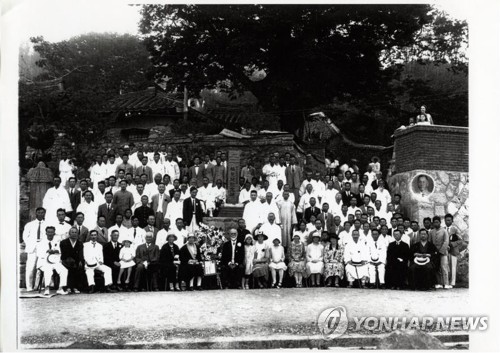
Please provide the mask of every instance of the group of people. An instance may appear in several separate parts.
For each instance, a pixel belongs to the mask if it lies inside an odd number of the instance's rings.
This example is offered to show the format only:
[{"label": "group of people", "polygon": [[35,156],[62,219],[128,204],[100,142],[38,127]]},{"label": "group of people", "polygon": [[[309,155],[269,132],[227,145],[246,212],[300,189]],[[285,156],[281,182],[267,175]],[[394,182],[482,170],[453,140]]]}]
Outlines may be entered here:
[{"label": "group of people", "polygon": [[[186,175],[182,175],[172,153],[162,145],[156,152],[146,152],[140,144],[137,151],[129,155],[128,146],[121,150],[120,161],[113,151],[96,157],[88,178],[77,181],[74,175],[62,175],[67,168],[63,166],[44,197],[43,206],[36,209],[36,219],[26,224],[22,235],[28,257],[26,265],[26,287],[29,292],[36,289],[42,274],[47,294],[55,271],[59,276],[58,294],[77,293],[84,289],[96,292],[96,278],[104,291],[141,290],[201,290],[216,273],[222,275],[221,286],[229,288],[282,287],[284,283],[296,286],[348,286],[428,289],[432,286],[450,288],[455,284],[457,256],[463,242],[450,214],[446,216],[443,225],[439,217],[424,220],[423,226],[404,217],[400,195],[393,195],[386,189],[378,161],[372,162],[364,173],[344,165],[326,174],[307,172],[292,154],[272,154],[259,173],[250,159],[241,170],[239,202],[245,207],[236,229],[231,229],[223,236],[206,231],[202,217],[215,215],[225,202],[226,159],[224,153],[219,152],[214,156],[194,157]],[[62,165],[68,159],[63,155]]]}]

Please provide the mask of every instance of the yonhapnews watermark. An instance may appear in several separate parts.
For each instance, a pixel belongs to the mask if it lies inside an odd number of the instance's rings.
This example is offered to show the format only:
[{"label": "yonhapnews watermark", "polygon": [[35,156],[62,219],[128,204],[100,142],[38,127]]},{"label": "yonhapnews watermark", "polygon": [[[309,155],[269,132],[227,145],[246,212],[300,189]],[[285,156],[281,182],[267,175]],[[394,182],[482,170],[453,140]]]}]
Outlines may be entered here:
[{"label": "yonhapnews watermark", "polygon": [[[422,316],[424,317],[392,317],[388,316],[376,317],[352,317],[353,324],[349,331],[356,332],[364,330],[371,331],[389,332],[399,330],[464,331],[485,331],[488,327],[488,316],[460,316],[438,317]],[[327,338],[332,339],[342,336],[348,329],[349,322],[346,308],[342,306],[336,306],[338,307],[328,308],[321,312],[318,318],[317,323],[320,330]]]}]

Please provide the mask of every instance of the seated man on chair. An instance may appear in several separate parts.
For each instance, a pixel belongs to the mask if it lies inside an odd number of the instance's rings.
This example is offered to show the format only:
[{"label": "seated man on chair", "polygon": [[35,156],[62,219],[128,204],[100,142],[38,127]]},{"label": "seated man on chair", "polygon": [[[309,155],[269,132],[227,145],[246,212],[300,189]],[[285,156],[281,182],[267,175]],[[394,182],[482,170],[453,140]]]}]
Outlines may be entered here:
[{"label": "seated man on chair", "polygon": [[241,288],[241,280],[243,271],[245,251],[243,243],[237,241],[238,231],[232,227],[229,232],[230,240],[223,244],[221,262],[223,279],[225,283],[223,286],[231,288]]},{"label": "seated man on chair", "polygon": [[62,288],[65,287],[67,282],[68,270],[63,266],[61,262],[59,242],[54,240],[55,232],[55,227],[49,225],[46,229],[46,238],[38,243],[36,248],[38,260],[37,261],[37,266],[43,273],[45,281],[45,290],[44,295],[49,295],[50,293],[49,287],[54,269],[57,272],[60,278],[59,288],[56,293],[63,295],[69,294]]},{"label": "seated man on chair", "polygon": [[157,245],[153,244],[153,233],[149,232],[146,232],[145,239],[146,243],[139,245],[136,250],[135,262],[137,264],[135,276],[134,290],[135,292],[139,291],[141,283],[145,274],[150,278],[153,291],[159,291],[158,283],[159,261],[160,251]]},{"label": "seated man on chair", "polygon": [[95,284],[94,275],[96,270],[103,273],[104,275],[105,292],[115,292],[109,288],[113,284],[112,279],[112,272],[110,268],[104,264],[103,253],[103,249],[102,245],[97,242],[97,238],[98,232],[94,229],[89,232],[90,240],[84,244],[85,271],[89,287],[89,293],[95,293]]},{"label": "seated man on chair", "polygon": [[68,270],[67,282],[68,288],[72,293],[77,294],[81,292],[78,290],[82,288],[84,267],[83,244],[78,238],[78,230],[75,225],[69,231],[69,238],[61,241],[60,246],[62,263]]}]

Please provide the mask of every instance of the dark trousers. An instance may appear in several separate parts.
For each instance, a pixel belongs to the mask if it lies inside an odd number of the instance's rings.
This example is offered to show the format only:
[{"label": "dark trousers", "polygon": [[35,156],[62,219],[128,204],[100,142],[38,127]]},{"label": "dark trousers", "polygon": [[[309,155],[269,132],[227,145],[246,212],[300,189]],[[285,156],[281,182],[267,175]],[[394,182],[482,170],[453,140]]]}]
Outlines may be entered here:
[{"label": "dark trousers", "polygon": [[118,284],[117,283],[118,275],[119,275],[120,267],[116,266],[113,264],[112,266],[108,266],[111,268],[112,272],[112,280],[114,285]]},{"label": "dark trousers", "polygon": [[398,287],[402,288],[406,286],[405,285],[407,280],[407,274],[408,268],[406,262],[400,264],[396,263],[386,265],[385,282],[388,287]]},{"label": "dark trousers", "polygon": [[164,216],[163,212],[155,212],[155,227],[159,229],[159,230],[163,229],[164,220]]},{"label": "dark trousers", "polygon": [[241,286],[241,282],[243,271],[243,266],[241,265],[236,266],[233,268],[227,265],[222,267],[222,275],[223,279],[224,287],[234,288],[238,288]]},{"label": "dark trousers", "polygon": [[158,279],[159,265],[150,263],[146,269],[142,263],[137,265],[135,271],[134,285],[134,289],[141,289],[145,280],[151,280],[151,289],[159,289],[158,283]]},{"label": "dark trousers", "polygon": [[67,287],[69,288],[73,288],[81,290],[87,286],[85,273],[82,266],[79,270],[77,266],[67,266],[63,261],[63,265],[68,269],[67,283]]}]

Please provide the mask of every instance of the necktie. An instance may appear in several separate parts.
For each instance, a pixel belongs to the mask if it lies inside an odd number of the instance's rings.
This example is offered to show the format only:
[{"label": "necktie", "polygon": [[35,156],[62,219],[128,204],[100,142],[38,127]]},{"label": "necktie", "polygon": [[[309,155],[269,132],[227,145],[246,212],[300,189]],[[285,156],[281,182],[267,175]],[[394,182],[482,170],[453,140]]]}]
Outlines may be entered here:
[{"label": "necktie", "polygon": [[135,227],[134,230],[134,234],[133,235],[135,240],[136,235],[136,231],[137,231]]},{"label": "necktie", "polygon": [[377,247],[377,241],[374,242],[375,248]]},{"label": "necktie", "polygon": [[72,198],[73,196],[73,189],[70,189],[70,194]]},{"label": "necktie", "polygon": [[60,225],[64,225],[64,222],[60,222]]},{"label": "necktie", "polygon": [[49,244],[49,249],[51,250],[52,249],[52,245],[50,241],[49,240],[48,246]]},{"label": "necktie", "polygon": [[95,249],[96,244],[97,243],[93,242],[93,246]]},{"label": "necktie", "polygon": [[193,203],[193,214],[195,214],[195,207],[196,209],[195,199],[192,199]]},{"label": "necktie", "polygon": [[292,166],[292,167],[291,170],[292,168],[292,173],[294,173],[294,166]]},{"label": "necktie", "polygon": [[78,235],[80,235],[81,231],[81,226],[79,226],[78,229]]},{"label": "necktie", "polygon": [[41,221],[39,221],[39,224],[37,232],[37,240],[40,240],[41,234]]},{"label": "necktie", "polygon": [[110,208],[110,204],[107,204],[107,207],[109,213]]}]

